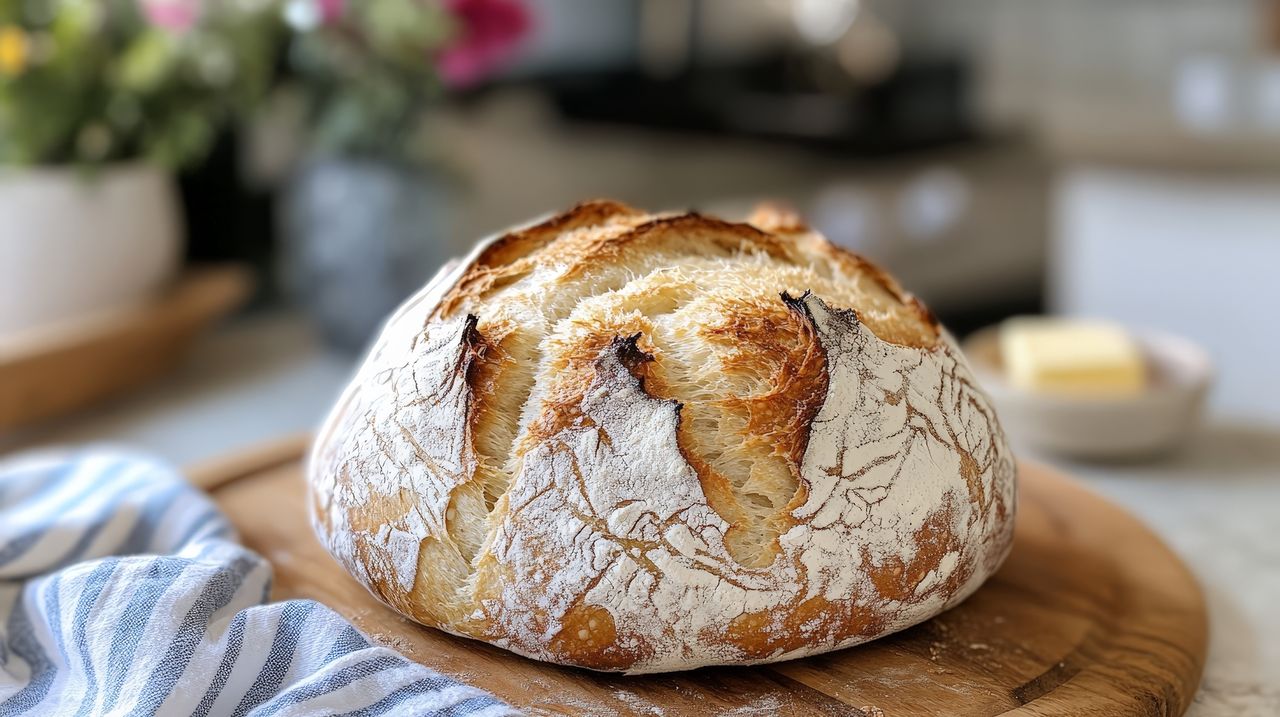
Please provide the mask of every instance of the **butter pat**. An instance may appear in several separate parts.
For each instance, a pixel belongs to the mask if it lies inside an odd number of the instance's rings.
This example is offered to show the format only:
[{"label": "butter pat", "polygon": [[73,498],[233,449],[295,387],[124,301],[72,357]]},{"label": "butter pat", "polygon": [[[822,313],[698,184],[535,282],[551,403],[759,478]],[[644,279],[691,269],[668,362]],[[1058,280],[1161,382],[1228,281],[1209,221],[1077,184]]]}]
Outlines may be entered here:
[{"label": "butter pat", "polygon": [[1102,397],[1125,396],[1141,392],[1147,383],[1146,366],[1141,351],[1135,340],[1119,326],[1099,321],[1046,318],[1017,318],[1005,322],[1000,328],[1000,346],[1006,377],[1012,385],[1025,390]]}]

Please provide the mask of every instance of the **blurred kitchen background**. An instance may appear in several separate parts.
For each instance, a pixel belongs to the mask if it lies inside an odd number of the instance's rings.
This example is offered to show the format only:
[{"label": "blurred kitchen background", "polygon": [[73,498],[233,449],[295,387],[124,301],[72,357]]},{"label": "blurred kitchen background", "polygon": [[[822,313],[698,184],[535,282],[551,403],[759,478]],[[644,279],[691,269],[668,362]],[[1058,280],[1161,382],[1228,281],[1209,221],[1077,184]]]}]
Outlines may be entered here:
[{"label": "blurred kitchen background", "polygon": [[1150,522],[1186,557],[1208,588],[1215,636],[1204,689],[1192,714],[1274,715],[1280,707],[1280,625],[1275,618],[1280,566],[1273,529],[1280,486],[1280,0],[154,0],[0,0],[0,453],[58,443],[125,442],[187,466],[317,426],[386,312],[479,237],[590,197],[612,197],[648,209],[697,209],[738,218],[763,199],[788,202],[836,242],[885,264],[961,337],[1013,315],[1043,313],[1106,318],[1134,330],[1163,329],[1204,347],[1215,367],[1206,420],[1171,454],[1117,464],[1093,464],[1025,450],[1021,455],[1060,462]]},{"label": "blurred kitchen background", "polygon": [[56,440],[126,439],[186,462],[316,424],[384,313],[477,238],[589,197],[613,197],[649,209],[694,209],[740,217],[762,198],[790,203],[833,240],[887,265],[960,336],[1010,315],[1047,312],[1100,317],[1184,335],[1209,349],[1217,369],[1211,411],[1250,422],[1280,424],[1280,372],[1276,371],[1280,241],[1280,2],[1261,0],[614,0],[226,0],[1,0],[0,5],[0,320],[0,446],[16,447]]}]

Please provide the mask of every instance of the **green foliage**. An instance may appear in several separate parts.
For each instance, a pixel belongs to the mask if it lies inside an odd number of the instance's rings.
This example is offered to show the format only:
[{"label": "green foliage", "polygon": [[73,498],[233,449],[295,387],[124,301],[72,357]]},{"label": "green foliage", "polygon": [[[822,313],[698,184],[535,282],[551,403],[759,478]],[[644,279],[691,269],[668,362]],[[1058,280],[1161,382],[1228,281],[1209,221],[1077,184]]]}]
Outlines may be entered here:
[{"label": "green foliage", "polygon": [[265,0],[222,0],[204,3],[192,26],[180,28],[153,26],[136,0],[0,0],[0,164],[89,164],[141,160],[172,167],[187,165],[203,157],[222,123],[260,98],[271,81],[280,29],[274,4]]},{"label": "green foliage", "polygon": [[[308,25],[293,22],[294,37],[288,54],[289,64],[306,98],[313,147],[319,153],[421,159],[427,150],[419,142],[418,129],[426,106],[443,94],[432,55],[455,37],[455,19],[435,0],[347,0],[340,14]],[[293,0],[304,4],[315,0]]]}]

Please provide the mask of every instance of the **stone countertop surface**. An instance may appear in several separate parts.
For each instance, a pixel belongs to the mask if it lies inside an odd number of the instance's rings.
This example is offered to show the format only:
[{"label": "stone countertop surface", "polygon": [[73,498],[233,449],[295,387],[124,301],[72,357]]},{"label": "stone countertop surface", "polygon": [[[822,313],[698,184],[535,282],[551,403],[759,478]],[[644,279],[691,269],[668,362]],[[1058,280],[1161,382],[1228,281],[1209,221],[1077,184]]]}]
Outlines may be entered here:
[{"label": "stone countertop surface", "polygon": [[[1205,589],[1210,618],[1210,649],[1202,686],[1188,714],[1194,717],[1274,717],[1280,714],[1280,537],[1280,427],[1220,416],[1209,419],[1195,438],[1175,454],[1157,462],[1114,465],[1081,464],[1025,453],[1021,454],[1059,467],[1139,516],[1185,559]],[[80,415],[0,438],[0,453],[56,443],[117,442],[144,448],[182,466],[216,457],[280,436],[314,429],[354,368],[354,359],[325,353],[299,319],[285,312],[247,317],[200,340],[190,360],[173,375],[128,397]]]},{"label": "stone countertop surface", "polygon": [[1187,715],[1194,717],[1274,717],[1280,714],[1280,536],[1280,428],[1213,417],[1178,453],[1156,462],[1124,465],[1075,463],[1021,452],[1025,456],[1051,463],[1137,515],[1184,559],[1203,587],[1209,614],[1209,650],[1201,687]]}]

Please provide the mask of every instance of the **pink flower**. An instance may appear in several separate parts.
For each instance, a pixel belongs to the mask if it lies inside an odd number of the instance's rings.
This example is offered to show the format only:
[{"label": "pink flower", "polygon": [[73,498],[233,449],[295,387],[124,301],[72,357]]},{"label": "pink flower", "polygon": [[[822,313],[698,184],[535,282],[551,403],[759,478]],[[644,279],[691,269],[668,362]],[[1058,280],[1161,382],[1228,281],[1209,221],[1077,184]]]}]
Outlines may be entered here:
[{"label": "pink flower", "polygon": [[320,12],[321,21],[325,24],[331,23],[340,19],[345,12],[346,0],[317,0],[318,7]]},{"label": "pink flower", "polygon": [[199,19],[201,8],[201,0],[143,0],[143,10],[148,20],[151,24],[176,33],[182,33],[191,29]]},{"label": "pink flower", "polygon": [[516,0],[446,0],[445,6],[455,17],[460,27],[458,37],[440,53],[437,59],[437,67],[445,83],[454,87],[464,87],[474,84],[492,71],[511,55],[520,39],[529,29],[530,19],[523,3]]}]

